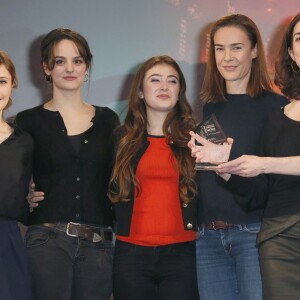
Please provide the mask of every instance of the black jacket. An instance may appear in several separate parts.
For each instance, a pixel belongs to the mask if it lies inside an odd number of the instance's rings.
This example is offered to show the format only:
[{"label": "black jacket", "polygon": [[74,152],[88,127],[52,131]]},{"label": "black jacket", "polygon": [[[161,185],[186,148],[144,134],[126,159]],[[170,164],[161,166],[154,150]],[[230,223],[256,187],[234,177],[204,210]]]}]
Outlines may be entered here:
[{"label": "black jacket", "polygon": [[[129,196],[130,200],[125,202],[119,202],[115,203],[115,207],[116,223],[115,231],[117,235],[125,236],[129,236],[134,203],[134,192],[135,190],[133,186]],[[182,214],[185,230],[192,230],[196,231],[197,227],[196,221],[197,219],[197,201],[198,200],[194,199],[187,204],[181,201],[181,206]],[[150,143],[145,138],[139,151],[135,155],[133,160],[133,164],[134,172],[136,172],[137,167],[140,160],[143,155],[147,149]]]}]

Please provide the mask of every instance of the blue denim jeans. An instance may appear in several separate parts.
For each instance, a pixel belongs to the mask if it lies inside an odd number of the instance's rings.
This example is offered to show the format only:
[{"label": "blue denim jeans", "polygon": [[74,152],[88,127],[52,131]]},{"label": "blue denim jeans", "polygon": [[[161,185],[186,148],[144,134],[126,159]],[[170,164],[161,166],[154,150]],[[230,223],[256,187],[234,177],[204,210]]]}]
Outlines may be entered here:
[{"label": "blue denim jeans", "polygon": [[199,300],[197,285],[196,272],[195,241],[191,242],[178,243],[162,246],[152,247],[135,245],[117,240],[115,250],[113,274],[113,282],[114,300]]},{"label": "blue denim jeans", "polygon": [[222,230],[211,230],[205,229],[202,225],[199,229],[196,245],[197,267],[198,287],[201,300],[262,300],[262,287],[260,270],[258,256],[258,250],[256,246],[256,236],[260,229],[260,222],[253,224],[236,224],[233,228]]},{"label": "blue denim jeans", "polygon": [[0,221],[0,300],[32,300],[30,274],[28,266],[28,263],[25,246],[24,246],[17,221]]},{"label": "blue denim jeans", "polygon": [[40,226],[30,226],[26,234],[25,238],[30,264],[32,276],[34,300],[109,300],[112,292],[112,268],[113,246],[111,241],[98,242],[96,243],[69,236],[65,233],[52,228]]}]

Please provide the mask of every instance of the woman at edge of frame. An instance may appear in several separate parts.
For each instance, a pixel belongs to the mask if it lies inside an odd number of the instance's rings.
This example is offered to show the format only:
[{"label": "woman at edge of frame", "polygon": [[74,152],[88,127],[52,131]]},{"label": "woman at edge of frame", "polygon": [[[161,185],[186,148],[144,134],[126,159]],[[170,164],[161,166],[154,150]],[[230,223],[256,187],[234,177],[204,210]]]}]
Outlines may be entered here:
[{"label": "woman at edge of frame", "polygon": [[17,87],[18,83],[15,67],[12,61],[6,52],[0,50],[0,187],[0,234],[1,238],[0,247],[0,299],[19,300],[32,300],[31,285],[31,281],[27,255],[18,224],[18,221],[26,223],[28,212],[28,206],[26,200],[29,183],[32,173],[32,158],[34,145],[31,136],[13,124],[7,122],[4,118],[4,112],[12,103],[11,94],[13,89]]}]

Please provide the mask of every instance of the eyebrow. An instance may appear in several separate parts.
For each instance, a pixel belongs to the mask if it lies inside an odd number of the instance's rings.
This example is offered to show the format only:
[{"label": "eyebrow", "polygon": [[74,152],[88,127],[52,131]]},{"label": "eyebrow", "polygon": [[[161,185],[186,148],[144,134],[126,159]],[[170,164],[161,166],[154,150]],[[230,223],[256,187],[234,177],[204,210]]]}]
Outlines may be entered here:
[{"label": "eyebrow", "polygon": [[4,76],[0,76],[0,79],[9,79],[9,77]]},{"label": "eyebrow", "polygon": [[[56,58],[60,58],[64,59],[67,57],[61,56],[54,56],[55,60]],[[76,58],[74,59],[79,58],[83,58],[81,55],[79,56],[73,57],[73,59]]]},{"label": "eyebrow", "polygon": [[[147,77],[150,78],[153,76],[157,76],[162,77],[162,75],[160,74],[152,74]],[[175,75],[168,75],[167,78],[173,77],[177,79],[178,80],[179,80],[177,76]]]},{"label": "eyebrow", "polygon": [[297,32],[293,34],[295,35],[293,36],[300,35],[300,32]]},{"label": "eyebrow", "polygon": [[[232,44],[229,45],[232,46],[244,45],[244,43],[234,43]],[[216,46],[222,46],[222,47],[225,45],[219,44],[214,44],[214,48]]]}]

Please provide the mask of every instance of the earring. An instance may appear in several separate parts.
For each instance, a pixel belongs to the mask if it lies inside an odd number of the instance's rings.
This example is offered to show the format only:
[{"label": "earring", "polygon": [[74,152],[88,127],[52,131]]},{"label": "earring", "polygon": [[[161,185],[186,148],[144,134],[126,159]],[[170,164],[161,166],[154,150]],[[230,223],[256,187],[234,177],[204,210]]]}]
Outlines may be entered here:
[{"label": "earring", "polygon": [[298,69],[298,70],[295,69],[294,62],[295,64],[294,60],[292,60],[291,65],[292,71],[295,73],[299,73],[300,69],[300,68],[296,63],[296,65]]},{"label": "earring", "polygon": [[48,82],[52,83],[52,79],[51,75],[44,74],[44,79]]},{"label": "earring", "polygon": [[84,82],[87,82],[89,79],[89,74],[87,72],[84,77]]}]

